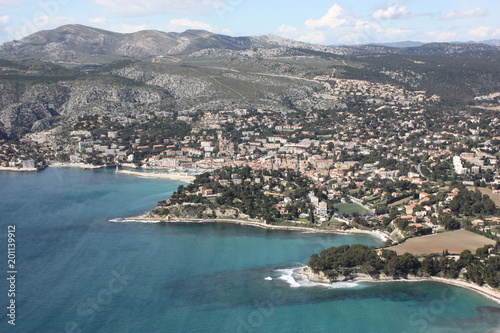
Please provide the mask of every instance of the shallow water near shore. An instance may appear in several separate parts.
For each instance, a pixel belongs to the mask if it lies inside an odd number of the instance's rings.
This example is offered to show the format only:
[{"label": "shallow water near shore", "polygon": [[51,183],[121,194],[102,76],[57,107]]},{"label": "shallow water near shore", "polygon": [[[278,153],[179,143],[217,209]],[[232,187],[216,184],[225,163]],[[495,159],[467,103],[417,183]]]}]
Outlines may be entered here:
[{"label": "shallow water near shore", "polygon": [[[50,168],[37,174],[0,172],[0,253],[6,253],[7,225],[16,225],[17,263],[16,326],[7,325],[6,308],[8,304],[6,283],[0,284],[0,308],[4,308],[0,328],[1,332],[326,332],[494,332],[500,329],[500,305],[470,290],[433,282],[349,283],[340,287],[309,284],[293,274],[293,269],[305,264],[311,254],[330,246],[360,243],[375,246],[381,245],[381,239],[368,235],[339,235],[269,230],[231,224],[113,223],[108,220],[140,215],[153,208],[156,202],[167,198],[182,182],[141,178],[114,174],[112,170],[84,170],[64,168]],[[7,269],[1,269],[0,280],[5,282]]]}]

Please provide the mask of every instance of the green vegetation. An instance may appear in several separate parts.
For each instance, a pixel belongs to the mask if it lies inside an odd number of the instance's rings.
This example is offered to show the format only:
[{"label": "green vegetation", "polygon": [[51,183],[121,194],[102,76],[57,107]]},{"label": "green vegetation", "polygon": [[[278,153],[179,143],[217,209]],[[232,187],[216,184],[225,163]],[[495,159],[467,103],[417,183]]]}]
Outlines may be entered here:
[{"label": "green vegetation", "polygon": [[[307,197],[309,181],[294,170],[253,170],[248,167],[235,168],[228,167],[216,170],[212,173],[205,173],[197,176],[193,182],[187,186],[180,186],[167,201],[162,203],[166,206],[179,205],[186,203],[201,203],[213,208],[218,207],[231,207],[252,218],[258,218],[270,223],[275,223],[296,220],[302,212],[313,212],[311,205]],[[202,191],[210,191],[210,198],[202,195]],[[285,204],[284,201],[285,196],[291,200]],[[280,206],[284,208],[281,213],[277,210]],[[314,213],[313,218],[309,218],[309,222],[314,223]]]},{"label": "green vegetation", "polygon": [[463,188],[454,199],[450,202],[449,207],[453,213],[469,216],[472,216],[480,214],[487,215],[495,214],[497,210],[494,202],[486,195],[481,194],[481,192],[477,189],[474,191],[470,191],[466,188]]},{"label": "green vegetation", "polygon": [[379,278],[381,274],[395,278],[406,278],[411,275],[424,277],[431,276],[437,276],[454,279],[461,277],[479,285],[487,284],[496,289],[500,286],[500,257],[494,254],[500,249],[500,245],[498,242],[496,248],[492,245],[485,246],[476,250],[475,255],[468,250],[462,251],[458,261],[444,255],[430,255],[423,257],[417,257],[409,253],[398,255],[394,251],[373,249],[363,245],[346,245],[338,247],[332,247],[322,251],[320,255],[316,254],[311,255],[308,266],[316,273],[321,271],[328,277],[334,280],[340,277],[347,278],[355,278],[359,273],[367,274],[375,278]]},{"label": "green vegetation", "polygon": [[371,214],[373,213],[362,206],[362,205],[354,203],[335,203],[334,208],[336,212],[342,215],[344,214],[351,215],[366,215]]}]

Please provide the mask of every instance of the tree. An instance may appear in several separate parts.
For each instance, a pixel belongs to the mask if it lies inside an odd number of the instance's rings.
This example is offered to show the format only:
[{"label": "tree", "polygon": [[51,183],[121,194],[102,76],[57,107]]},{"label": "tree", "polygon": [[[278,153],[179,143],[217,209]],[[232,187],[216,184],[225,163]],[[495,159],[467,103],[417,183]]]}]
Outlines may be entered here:
[{"label": "tree", "polygon": [[423,272],[431,276],[435,276],[438,273],[439,269],[439,264],[437,260],[432,256],[426,256],[422,261],[421,265],[422,269]]},{"label": "tree", "polygon": [[446,231],[447,230],[455,230],[460,228],[460,224],[454,217],[449,214],[442,214],[439,218],[439,224],[443,225]]},{"label": "tree", "polygon": [[315,224],[315,217],[312,207],[309,210],[309,215],[308,219],[311,224]]}]

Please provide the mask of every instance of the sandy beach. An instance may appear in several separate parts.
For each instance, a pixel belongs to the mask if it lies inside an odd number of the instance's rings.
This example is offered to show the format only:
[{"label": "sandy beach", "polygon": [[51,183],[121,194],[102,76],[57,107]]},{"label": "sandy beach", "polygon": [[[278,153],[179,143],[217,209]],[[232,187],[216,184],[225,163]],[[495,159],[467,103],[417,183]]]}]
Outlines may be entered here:
[{"label": "sandy beach", "polygon": [[97,169],[104,168],[107,166],[98,166],[90,164],[80,163],[76,163],[60,162],[56,162],[54,163],[49,165],[49,167],[72,167],[86,169]]},{"label": "sandy beach", "polygon": [[473,283],[461,280],[447,279],[445,278],[435,277],[423,279],[425,280],[434,281],[448,284],[468,289],[479,293],[495,301],[500,304],[500,290],[492,288],[488,286],[479,286]]},{"label": "sandy beach", "polygon": [[35,168],[27,168],[9,167],[0,167],[0,171],[7,171],[24,172],[35,172],[39,170]]},{"label": "sandy beach", "polygon": [[150,173],[128,170],[117,170],[116,173],[120,174],[124,174],[148,178],[167,179],[178,180],[190,183],[194,181],[196,175],[187,173],[178,173],[156,172],[148,172]]}]

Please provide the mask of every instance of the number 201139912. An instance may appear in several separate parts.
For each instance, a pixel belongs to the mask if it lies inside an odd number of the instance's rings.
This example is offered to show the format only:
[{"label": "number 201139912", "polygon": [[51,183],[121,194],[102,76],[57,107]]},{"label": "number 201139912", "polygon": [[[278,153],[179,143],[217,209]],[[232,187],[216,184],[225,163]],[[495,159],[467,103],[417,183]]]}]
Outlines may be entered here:
[{"label": "number 201139912", "polygon": [[15,240],[16,227],[15,225],[11,225],[9,226],[8,227],[8,234],[7,236],[8,240],[7,239],[8,245],[8,261],[7,263],[10,270],[11,270],[15,269],[16,261],[16,245],[15,247],[16,238]]}]

